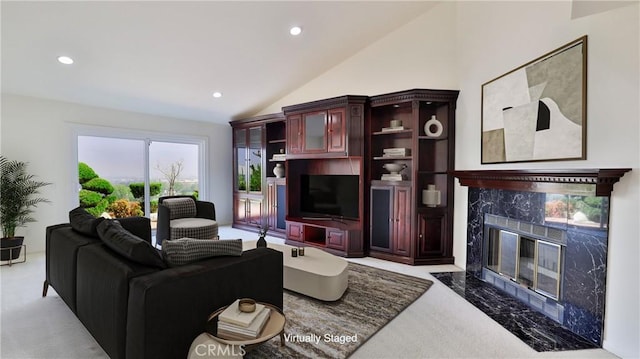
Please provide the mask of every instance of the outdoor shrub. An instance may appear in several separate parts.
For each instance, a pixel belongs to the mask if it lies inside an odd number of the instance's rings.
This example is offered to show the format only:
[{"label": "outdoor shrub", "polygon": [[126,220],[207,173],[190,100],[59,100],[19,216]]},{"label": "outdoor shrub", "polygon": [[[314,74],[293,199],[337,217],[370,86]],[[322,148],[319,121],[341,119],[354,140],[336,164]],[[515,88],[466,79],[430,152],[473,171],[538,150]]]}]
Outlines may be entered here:
[{"label": "outdoor shrub", "polygon": [[114,187],[114,192],[110,195],[115,197],[116,198],[122,198],[130,200],[133,200],[134,198],[129,186],[124,184],[115,184]]},{"label": "outdoor shrub", "polygon": [[111,216],[115,218],[121,218],[137,216],[142,216],[143,213],[138,202],[131,202],[127,200],[123,199],[119,199],[112,203],[107,209]]},{"label": "outdoor shrub", "polygon": [[[144,198],[144,183],[140,182],[130,183],[129,187],[134,198]],[[162,182],[150,182],[150,196],[156,196],[161,193],[162,187]]]},{"label": "outdoor shrub", "polygon": [[156,213],[158,210],[158,200],[154,200],[150,201],[151,210],[149,211],[152,213]]},{"label": "outdoor shrub", "polygon": [[108,181],[104,179],[100,178],[94,178],[82,184],[83,189],[89,190],[101,193],[106,195],[111,194],[114,190],[113,185]]},{"label": "outdoor shrub", "polygon": [[79,183],[82,184],[92,179],[99,177],[92,168],[85,163],[81,162],[79,162],[78,167],[79,179]]},{"label": "outdoor shrub", "polygon": [[103,198],[102,195],[96,192],[82,189],[84,190],[79,190],[79,198],[80,204],[81,206],[86,208],[91,207],[93,207],[99,204]]},{"label": "outdoor shrub", "polygon": [[86,211],[91,214],[95,217],[100,217],[103,213],[107,211],[107,208],[109,204],[104,198],[94,207],[85,208]]}]

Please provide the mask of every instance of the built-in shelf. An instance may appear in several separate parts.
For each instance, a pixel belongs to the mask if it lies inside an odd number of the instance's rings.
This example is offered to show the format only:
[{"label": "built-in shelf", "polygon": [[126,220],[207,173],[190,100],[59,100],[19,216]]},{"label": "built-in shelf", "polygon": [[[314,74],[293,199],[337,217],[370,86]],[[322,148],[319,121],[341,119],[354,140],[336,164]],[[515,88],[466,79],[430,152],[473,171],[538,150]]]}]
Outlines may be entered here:
[{"label": "built-in shelf", "polygon": [[528,191],[533,192],[560,193],[572,192],[575,185],[595,185],[594,194],[598,196],[610,196],[614,186],[626,172],[632,171],[630,168],[616,168],[614,169],[563,169],[541,170],[482,170],[452,171],[453,176],[458,178],[461,185],[470,187]]},{"label": "built-in shelf", "polygon": [[382,131],[373,132],[373,135],[384,135],[399,134],[412,135],[413,131],[412,129],[406,129],[402,130],[398,130]]},{"label": "built-in shelf", "polygon": [[381,156],[377,156],[372,158],[375,160],[391,160],[389,161],[398,160],[410,160],[413,158],[410,156],[399,156],[389,157]]}]

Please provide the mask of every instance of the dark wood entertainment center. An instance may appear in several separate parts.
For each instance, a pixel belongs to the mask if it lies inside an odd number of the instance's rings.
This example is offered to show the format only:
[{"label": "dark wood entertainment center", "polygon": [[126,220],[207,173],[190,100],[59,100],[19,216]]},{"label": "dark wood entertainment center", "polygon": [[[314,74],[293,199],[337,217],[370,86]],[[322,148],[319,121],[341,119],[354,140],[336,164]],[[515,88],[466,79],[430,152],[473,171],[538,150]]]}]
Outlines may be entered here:
[{"label": "dark wood entertainment center", "polygon": [[[455,141],[455,107],[458,91],[416,89],[376,96],[344,96],[283,107],[283,112],[229,122],[233,128],[234,184],[234,227],[258,232],[259,226],[269,226],[269,234],[284,238],[287,244],[318,247],[337,255],[349,257],[370,256],[414,265],[452,263],[453,178]],[[309,190],[301,184],[303,177],[328,177],[357,177],[357,195],[355,181],[346,196],[336,187],[320,193],[325,196],[337,197],[335,206],[319,207],[320,216],[301,202],[310,200]],[[341,216],[340,200],[357,198],[358,216]],[[428,205],[422,204],[422,191],[432,184],[440,194],[440,203]],[[386,163],[394,163],[404,167],[398,178],[383,178]],[[277,178],[273,169],[279,163],[285,167],[285,178]],[[392,119],[402,123],[400,127],[391,125]],[[387,152],[393,150],[405,151],[400,154]]]}]

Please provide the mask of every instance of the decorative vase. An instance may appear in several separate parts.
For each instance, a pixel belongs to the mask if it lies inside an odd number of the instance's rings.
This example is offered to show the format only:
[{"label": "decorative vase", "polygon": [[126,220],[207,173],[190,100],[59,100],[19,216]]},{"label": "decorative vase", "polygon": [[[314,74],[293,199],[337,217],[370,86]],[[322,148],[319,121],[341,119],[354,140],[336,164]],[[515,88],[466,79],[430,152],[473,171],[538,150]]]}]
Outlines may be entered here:
[{"label": "decorative vase", "polygon": [[441,204],[441,192],[436,189],[435,185],[429,184],[427,187],[427,189],[422,191],[422,202],[428,207],[435,207]]},{"label": "decorative vase", "polygon": [[262,225],[258,227],[259,229],[259,238],[256,245],[256,248],[265,247],[267,247],[267,243],[265,237],[267,233],[268,229],[268,225],[267,225],[265,220],[263,218],[262,223]]},{"label": "decorative vase", "polygon": [[438,137],[442,135],[443,131],[443,127],[442,123],[438,120],[437,120],[435,115],[432,115],[430,120],[428,120],[425,124],[424,128],[425,134],[429,137]]},{"label": "decorative vase", "polygon": [[274,175],[278,178],[284,178],[285,174],[285,169],[282,163],[277,163],[273,170]]}]

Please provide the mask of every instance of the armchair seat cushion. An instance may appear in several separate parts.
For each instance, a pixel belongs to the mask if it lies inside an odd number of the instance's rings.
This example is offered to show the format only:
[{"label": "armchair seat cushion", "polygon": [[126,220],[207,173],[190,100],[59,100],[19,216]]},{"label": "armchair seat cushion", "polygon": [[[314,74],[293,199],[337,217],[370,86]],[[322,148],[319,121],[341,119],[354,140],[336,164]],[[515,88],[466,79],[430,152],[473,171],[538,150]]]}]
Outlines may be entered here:
[{"label": "armchair seat cushion", "polygon": [[218,237],[218,226],[217,221],[203,218],[180,218],[178,219],[174,219],[170,221],[170,230],[171,234],[170,238],[185,238],[204,239],[214,239]]}]

